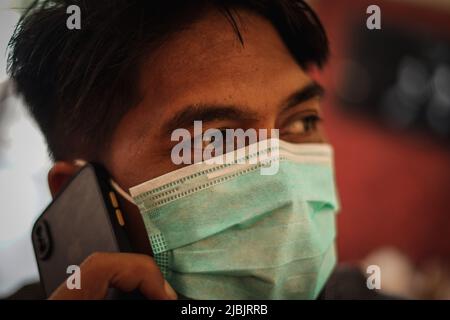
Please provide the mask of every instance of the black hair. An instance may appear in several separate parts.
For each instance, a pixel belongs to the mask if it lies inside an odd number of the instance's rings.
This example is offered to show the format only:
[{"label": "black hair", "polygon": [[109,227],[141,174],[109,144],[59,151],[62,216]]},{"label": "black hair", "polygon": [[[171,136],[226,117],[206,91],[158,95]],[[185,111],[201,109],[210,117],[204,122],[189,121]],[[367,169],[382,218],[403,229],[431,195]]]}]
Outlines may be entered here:
[{"label": "black hair", "polygon": [[[107,146],[115,127],[123,115],[139,102],[140,96],[136,85],[142,60],[160,45],[172,33],[197,20],[207,8],[215,7],[229,19],[241,42],[245,40],[241,36],[235,14],[238,8],[248,9],[268,19],[274,26],[300,66],[305,69],[310,65],[322,66],[328,58],[328,41],[324,30],[314,11],[303,0],[71,0],[37,0],[28,9],[22,17],[10,42],[11,51],[9,57],[8,70],[19,94],[23,95],[25,102],[46,138],[50,155],[56,160],[65,160],[81,157],[92,161]],[[81,10],[81,30],[69,30],[66,25],[68,15],[66,11],[69,5],[77,5]]]}]

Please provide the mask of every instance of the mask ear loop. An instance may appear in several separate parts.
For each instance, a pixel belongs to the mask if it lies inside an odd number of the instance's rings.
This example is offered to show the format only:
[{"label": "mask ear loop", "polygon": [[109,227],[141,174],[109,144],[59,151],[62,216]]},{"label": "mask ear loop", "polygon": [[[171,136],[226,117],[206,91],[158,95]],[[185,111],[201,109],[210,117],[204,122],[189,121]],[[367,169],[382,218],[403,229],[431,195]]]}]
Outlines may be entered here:
[{"label": "mask ear loop", "polygon": [[[109,182],[112,188],[125,199],[131,203],[135,205],[137,205],[136,204],[130,194],[125,191],[122,187],[111,178],[110,178]],[[80,167],[82,167],[86,165],[87,163],[85,160],[77,159],[75,161],[74,159],[74,164]]]},{"label": "mask ear loop", "polygon": [[124,190],[112,179],[110,179],[110,183],[113,189],[125,199],[131,203],[135,205],[137,205],[136,204],[132,197]]}]

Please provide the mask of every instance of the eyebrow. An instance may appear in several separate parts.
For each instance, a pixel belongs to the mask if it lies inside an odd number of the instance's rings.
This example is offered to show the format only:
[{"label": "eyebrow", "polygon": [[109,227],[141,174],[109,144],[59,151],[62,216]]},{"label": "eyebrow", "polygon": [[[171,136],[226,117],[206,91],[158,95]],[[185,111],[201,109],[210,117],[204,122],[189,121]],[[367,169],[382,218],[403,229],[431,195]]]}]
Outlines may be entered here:
[{"label": "eyebrow", "polygon": [[[257,113],[251,111],[245,107],[233,105],[222,105],[196,104],[194,105],[189,105],[183,108],[183,111],[177,114],[164,125],[163,126],[163,132],[170,135],[175,130],[179,128],[183,128],[187,129],[192,127],[195,121],[200,120],[204,122],[227,120],[245,120],[243,121],[256,120],[259,118]],[[316,82],[312,82],[290,95],[284,102],[281,108],[282,112],[287,110],[297,105],[307,101],[315,97],[321,97],[324,93],[324,88]]]},{"label": "eyebrow", "polygon": [[290,95],[285,101],[282,108],[282,112],[287,110],[293,107],[309,100],[316,97],[323,97],[325,93],[325,89],[321,85],[314,81],[304,87]]},{"label": "eyebrow", "polygon": [[176,129],[181,128],[191,128],[195,121],[202,120],[200,121],[206,122],[224,120],[253,120],[258,118],[256,113],[250,111],[245,108],[233,105],[211,105],[197,104],[185,107],[183,111],[176,115],[163,126],[164,132],[170,134]]}]

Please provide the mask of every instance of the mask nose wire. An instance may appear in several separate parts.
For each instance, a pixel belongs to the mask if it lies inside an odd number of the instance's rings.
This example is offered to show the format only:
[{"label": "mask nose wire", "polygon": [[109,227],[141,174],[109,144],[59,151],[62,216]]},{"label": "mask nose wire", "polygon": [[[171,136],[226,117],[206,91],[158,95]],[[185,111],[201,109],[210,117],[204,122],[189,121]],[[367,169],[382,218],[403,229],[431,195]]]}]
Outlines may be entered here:
[{"label": "mask nose wire", "polygon": [[[130,194],[125,191],[120,185],[111,178],[110,177],[109,182],[110,184],[113,189],[125,199],[131,203],[135,205],[136,205],[135,201],[133,199]],[[74,164],[81,167],[85,166],[88,163],[84,160],[78,159],[76,160],[74,160]]]}]

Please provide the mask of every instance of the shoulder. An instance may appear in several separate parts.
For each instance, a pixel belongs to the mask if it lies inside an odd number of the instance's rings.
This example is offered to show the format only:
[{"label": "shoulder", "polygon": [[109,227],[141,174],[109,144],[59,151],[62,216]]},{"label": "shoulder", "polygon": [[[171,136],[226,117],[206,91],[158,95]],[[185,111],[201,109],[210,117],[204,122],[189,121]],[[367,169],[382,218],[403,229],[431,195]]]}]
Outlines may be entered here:
[{"label": "shoulder", "polygon": [[348,265],[339,265],[334,271],[327,282],[318,299],[327,300],[373,300],[398,299],[398,297],[389,296],[376,289],[368,289],[366,282],[366,277],[357,267]]},{"label": "shoulder", "polygon": [[32,283],[24,286],[10,296],[5,299],[9,300],[39,300],[46,299],[46,296],[42,287],[40,283],[36,282],[37,283]]}]

